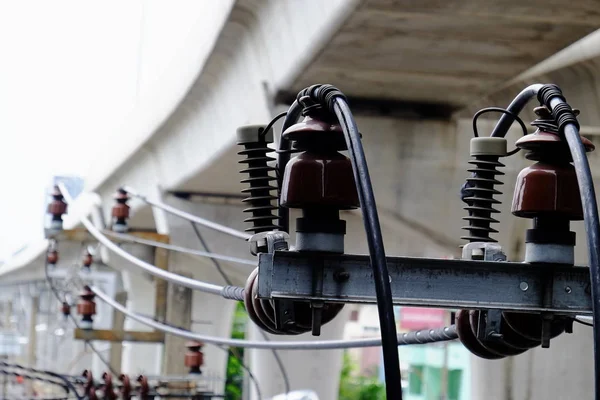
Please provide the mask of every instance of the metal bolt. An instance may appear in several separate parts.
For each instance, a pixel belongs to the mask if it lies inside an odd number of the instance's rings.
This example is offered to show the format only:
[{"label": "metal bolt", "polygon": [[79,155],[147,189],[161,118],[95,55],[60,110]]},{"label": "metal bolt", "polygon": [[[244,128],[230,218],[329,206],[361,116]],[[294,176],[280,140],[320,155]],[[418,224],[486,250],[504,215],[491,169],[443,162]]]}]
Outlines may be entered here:
[{"label": "metal bolt", "polygon": [[525,292],[526,291],[527,291],[529,287],[528,284],[529,283],[522,281],[524,282],[521,282],[519,286],[521,290]]},{"label": "metal bolt", "polygon": [[333,277],[334,280],[339,283],[346,282],[350,277],[350,273],[342,269],[341,269],[334,272]]},{"label": "metal bolt", "polygon": [[569,294],[573,291],[572,290],[571,287],[567,286],[565,288],[565,292]]}]

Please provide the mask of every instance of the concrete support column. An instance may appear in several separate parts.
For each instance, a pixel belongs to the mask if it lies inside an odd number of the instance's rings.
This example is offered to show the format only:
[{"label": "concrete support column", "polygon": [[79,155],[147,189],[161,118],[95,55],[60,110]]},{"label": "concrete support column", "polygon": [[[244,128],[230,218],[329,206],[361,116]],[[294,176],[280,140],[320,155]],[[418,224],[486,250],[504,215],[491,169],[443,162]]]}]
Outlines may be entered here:
[{"label": "concrete support column", "polygon": [[[278,352],[287,374],[291,390],[312,390],[316,392],[320,399],[334,399],[338,398],[340,371],[342,364],[342,358],[343,350],[321,350],[283,351],[279,350]],[[249,349],[250,367],[259,384],[264,399],[275,395],[285,393],[285,387],[280,369],[271,351],[267,350]],[[321,336],[315,338],[310,333],[294,336],[284,336],[268,335],[269,339],[275,341],[335,340],[342,339],[345,324],[348,317],[348,310],[343,310],[334,320],[322,328]],[[249,322],[249,337],[253,340],[263,340],[263,336],[258,332],[258,328],[251,322]],[[251,384],[253,400],[258,398],[253,384]]]},{"label": "concrete support column", "polygon": [[[191,329],[195,332],[221,337],[230,337],[233,313],[237,303],[212,294],[195,291],[192,293],[191,316]],[[168,198],[169,204],[203,218],[243,230],[243,214],[239,206],[228,204],[206,204]],[[219,272],[211,259],[187,255],[173,252],[170,256],[170,267],[172,271],[190,276],[203,281],[223,285],[227,284],[225,279]],[[199,226],[198,230],[211,252],[253,260],[246,242]],[[205,345],[204,350],[204,362],[203,373],[208,377],[215,377],[221,381],[215,383],[212,389],[218,393],[223,392],[228,355],[226,351],[211,345]],[[168,215],[169,230],[172,242],[187,247],[205,250],[188,221]],[[250,266],[219,262],[220,267],[232,284],[243,285],[247,276],[252,269]],[[182,366],[185,347],[180,350]]]},{"label": "concrete support column", "polygon": [[[112,266],[122,270],[123,283],[128,295],[127,304],[129,310],[150,316],[154,316],[155,306],[155,280],[149,275],[141,272],[119,258],[113,256],[110,262]],[[160,344],[143,343],[125,343],[123,347],[122,364],[123,372],[131,374],[156,374],[160,373],[160,368],[158,356]],[[126,250],[151,263],[155,262],[153,249],[136,245],[127,245]],[[124,324],[124,330],[132,330],[149,331],[153,329],[127,318]]]}]

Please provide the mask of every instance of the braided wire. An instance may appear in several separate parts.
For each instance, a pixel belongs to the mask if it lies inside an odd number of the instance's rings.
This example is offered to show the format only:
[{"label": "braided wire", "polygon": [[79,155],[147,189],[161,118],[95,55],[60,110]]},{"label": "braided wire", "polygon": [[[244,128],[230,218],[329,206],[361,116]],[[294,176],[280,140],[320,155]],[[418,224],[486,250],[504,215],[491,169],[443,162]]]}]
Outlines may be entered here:
[{"label": "braided wire", "polygon": [[244,288],[236,286],[229,285],[222,287],[222,291],[221,294],[223,298],[228,299],[240,301],[244,301],[244,292],[245,292]]},{"label": "braided wire", "polygon": [[422,330],[403,333],[398,336],[398,345],[404,345],[423,344],[453,340],[459,338],[454,324],[448,327],[426,330]]}]

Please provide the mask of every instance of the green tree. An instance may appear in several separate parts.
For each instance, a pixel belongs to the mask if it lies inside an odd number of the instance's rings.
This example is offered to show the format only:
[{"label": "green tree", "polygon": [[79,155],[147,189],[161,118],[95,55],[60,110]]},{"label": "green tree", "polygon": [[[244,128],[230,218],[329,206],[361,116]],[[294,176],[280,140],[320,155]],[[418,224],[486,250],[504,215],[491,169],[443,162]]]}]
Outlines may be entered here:
[{"label": "green tree", "polygon": [[[228,358],[225,394],[227,400],[241,400],[243,391],[244,371],[240,360],[243,360],[244,352],[242,348],[237,349],[230,349],[230,353]],[[237,339],[244,339],[245,335],[247,316],[243,303],[239,302],[237,306],[234,315],[232,326],[232,333],[231,337]]]},{"label": "green tree", "polygon": [[356,367],[348,352],[344,352],[343,361],[340,378],[339,400],[385,400],[385,390],[384,385],[379,382],[375,377],[368,377],[362,376],[356,377],[352,374],[356,369]]}]

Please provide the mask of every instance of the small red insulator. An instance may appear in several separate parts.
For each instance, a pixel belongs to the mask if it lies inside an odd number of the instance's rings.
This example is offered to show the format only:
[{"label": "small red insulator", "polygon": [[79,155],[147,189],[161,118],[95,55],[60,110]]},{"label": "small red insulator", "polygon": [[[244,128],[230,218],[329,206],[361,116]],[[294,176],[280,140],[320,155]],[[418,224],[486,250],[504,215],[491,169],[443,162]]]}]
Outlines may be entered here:
[{"label": "small red insulator", "polygon": [[62,302],[62,304],[60,308],[61,313],[66,317],[67,317],[70,315],[71,311],[71,306],[66,302]]},{"label": "small red insulator", "polygon": [[140,375],[137,379],[137,383],[138,382],[140,386],[139,390],[140,398],[144,400],[149,398],[149,387],[148,380],[144,375]]},{"label": "small red insulator", "polygon": [[189,374],[197,374],[201,373],[200,367],[203,365],[203,354],[201,350],[204,344],[201,342],[194,341],[186,342],[186,346],[188,350],[185,354],[185,366],[190,368]]},{"label": "small red insulator", "polygon": [[123,400],[130,400],[131,398],[131,384],[129,376],[125,374],[122,374],[118,377],[122,384],[121,387],[121,396]]},{"label": "small red insulator", "polygon": [[102,378],[104,382],[104,399],[107,400],[115,400],[116,398],[112,381],[112,376],[110,373],[106,372],[102,375]]},{"label": "small red insulator", "polygon": [[87,250],[83,257],[83,261],[82,262],[83,266],[88,268],[92,265],[93,261],[93,258],[90,252],[88,251]]},{"label": "small red insulator", "polygon": [[47,261],[48,265],[55,266],[59,260],[59,254],[57,250],[52,250],[47,253]]},{"label": "small red insulator", "polygon": [[79,295],[80,298],[77,304],[77,310],[78,314],[82,316],[81,325],[82,328],[91,328],[93,321],[93,317],[96,313],[96,305],[94,301],[95,295],[88,286],[85,286],[83,291]]},{"label": "small red insulator", "polygon": [[86,382],[84,384],[84,390],[86,394],[90,394],[88,393],[93,392],[95,393],[95,389],[93,375],[91,371],[89,370],[84,370],[82,374],[83,377],[86,378]]},{"label": "small red insulator", "polygon": [[117,193],[115,197],[116,202],[112,209],[111,214],[114,220],[113,223],[113,230],[119,232],[123,232],[127,231],[127,220],[129,217],[129,212],[130,208],[127,204],[129,197],[127,193],[124,189],[118,189]]},{"label": "small red insulator", "polygon": [[52,201],[48,204],[47,211],[52,217],[51,225],[50,228],[59,230],[62,229],[62,217],[67,211],[67,205],[61,192],[58,186],[54,186],[52,194]]}]

